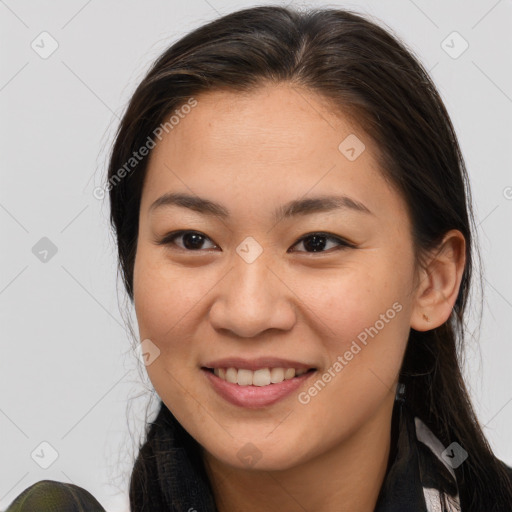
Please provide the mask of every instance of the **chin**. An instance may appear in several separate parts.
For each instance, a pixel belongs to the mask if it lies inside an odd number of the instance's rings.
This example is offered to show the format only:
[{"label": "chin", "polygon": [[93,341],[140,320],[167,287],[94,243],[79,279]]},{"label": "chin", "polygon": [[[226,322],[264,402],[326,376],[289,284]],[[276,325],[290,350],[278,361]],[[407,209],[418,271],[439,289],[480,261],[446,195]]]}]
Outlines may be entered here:
[{"label": "chin", "polygon": [[208,450],[208,454],[223,463],[237,469],[241,469],[259,471],[277,471],[286,470],[295,466],[300,463],[305,454],[298,451],[297,447],[301,445],[300,441],[289,436],[285,436],[289,443],[284,442],[283,438],[276,438],[271,441],[263,435],[261,436],[254,436],[246,441],[241,440],[239,437],[235,437],[228,450],[226,450],[226,445],[219,446],[218,449]]}]

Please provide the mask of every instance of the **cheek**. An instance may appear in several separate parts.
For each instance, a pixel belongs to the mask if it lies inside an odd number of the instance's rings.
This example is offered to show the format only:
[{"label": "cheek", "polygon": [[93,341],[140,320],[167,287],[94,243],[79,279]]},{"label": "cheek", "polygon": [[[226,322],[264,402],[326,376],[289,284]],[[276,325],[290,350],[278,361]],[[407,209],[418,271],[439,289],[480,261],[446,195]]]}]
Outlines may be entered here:
[{"label": "cheek", "polygon": [[314,313],[313,317],[318,319],[317,325],[321,326],[330,349],[344,349],[344,345],[357,338],[364,339],[364,333],[375,324],[380,335],[384,335],[386,331],[392,331],[407,319],[403,312],[408,307],[404,302],[407,288],[405,279],[393,277],[388,265],[376,262],[363,268],[342,268],[322,277],[318,274],[305,277],[300,289],[306,290],[300,297],[306,309]]},{"label": "cheek", "polygon": [[197,324],[194,316],[195,308],[200,307],[200,300],[207,292],[209,287],[199,279],[195,279],[187,273],[197,273],[198,269],[186,269],[171,265],[156,253],[141,246],[138,250],[134,270],[134,301],[140,340],[149,339],[158,349],[153,348],[154,359],[146,367],[146,371],[157,393],[173,411],[188,410],[191,405],[183,392],[183,387],[190,375],[190,368],[196,364],[195,346],[188,342]]},{"label": "cheek", "polygon": [[407,293],[407,279],[391,279],[383,266],[374,265],[363,271],[341,274],[339,279],[312,280],[308,284],[307,306],[315,313],[309,318],[315,318],[317,334],[321,333],[325,365],[315,382],[300,395],[299,402],[305,406],[304,411],[312,422],[322,429],[320,418],[335,425],[342,431],[348,432],[364,421],[375,411],[390,392],[399,372],[409,333]]},{"label": "cheek", "polygon": [[174,338],[176,333],[186,324],[187,318],[200,303],[201,299],[205,297],[212,285],[207,275],[198,268],[186,268],[173,265],[162,256],[144,248],[140,248],[136,259],[134,271],[134,300],[137,319],[142,336],[153,337],[161,342],[165,340]]},{"label": "cheek", "polygon": [[410,305],[408,301],[409,279],[402,260],[402,275],[397,275],[393,259],[380,258],[370,265],[337,271],[328,279],[310,279],[306,284],[308,307],[315,313],[310,318],[317,318],[315,329],[321,332],[325,366],[319,378],[325,377],[328,381],[324,389],[322,382],[305,391],[301,403],[311,401],[309,411],[313,414],[325,414],[325,404],[338,404],[329,410],[334,422],[340,421],[340,411],[356,411],[361,415],[369,414],[389,392],[399,372],[409,333],[409,315]]}]

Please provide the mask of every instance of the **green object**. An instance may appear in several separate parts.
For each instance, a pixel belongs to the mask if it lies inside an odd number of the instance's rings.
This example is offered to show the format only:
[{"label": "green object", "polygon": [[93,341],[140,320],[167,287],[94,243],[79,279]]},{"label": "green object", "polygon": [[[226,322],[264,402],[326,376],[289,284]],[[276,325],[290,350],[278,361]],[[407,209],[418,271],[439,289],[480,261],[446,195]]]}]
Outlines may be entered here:
[{"label": "green object", "polygon": [[95,499],[93,495],[84,489],[75,485],[51,480],[43,480],[33,484],[18,495],[5,512],[106,512],[99,502]]}]

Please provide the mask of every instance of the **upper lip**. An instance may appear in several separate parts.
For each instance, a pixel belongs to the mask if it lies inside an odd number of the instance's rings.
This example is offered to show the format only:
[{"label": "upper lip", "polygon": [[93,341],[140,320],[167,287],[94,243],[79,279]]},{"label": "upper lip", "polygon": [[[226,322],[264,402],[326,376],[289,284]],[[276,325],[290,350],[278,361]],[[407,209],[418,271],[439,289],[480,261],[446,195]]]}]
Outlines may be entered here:
[{"label": "upper lip", "polygon": [[247,369],[253,371],[264,368],[287,368],[304,369],[308,370],[316,367],[313,365],[279,358],[262,356],[254,359],[246,359],[238,357],[229,357],[207,362],[201,366],[208,368],[228,368],[232,367],[238,369]]}]

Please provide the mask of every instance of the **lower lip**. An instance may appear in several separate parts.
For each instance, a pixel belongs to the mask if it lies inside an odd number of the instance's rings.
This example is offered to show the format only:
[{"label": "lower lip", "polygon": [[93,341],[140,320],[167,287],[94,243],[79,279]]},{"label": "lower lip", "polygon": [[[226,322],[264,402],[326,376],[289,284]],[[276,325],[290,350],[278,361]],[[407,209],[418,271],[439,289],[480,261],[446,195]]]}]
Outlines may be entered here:
[{"label": "lower lip", "polygon": [[227,401],[237,406],[249,408],[258,408],[271,405],[283,399],[295,391],[308,379],[317,372],[315,371],[310,371],[300,376],[292,378],[276,384],[272,384],[265,386],[256,386],[252,385],[244,386],[228,382],[218,377],[213,372],[200,368],[209,380],[216,392]]}]

